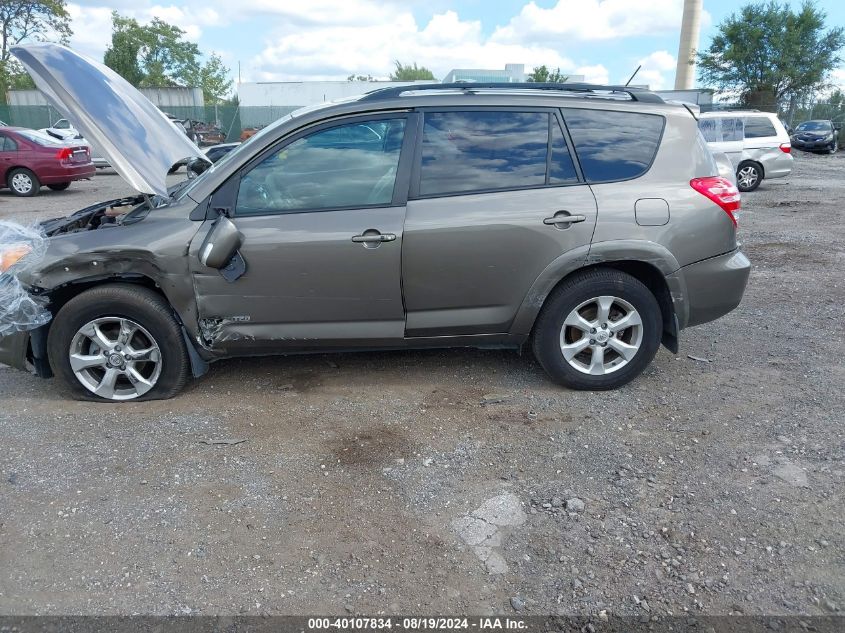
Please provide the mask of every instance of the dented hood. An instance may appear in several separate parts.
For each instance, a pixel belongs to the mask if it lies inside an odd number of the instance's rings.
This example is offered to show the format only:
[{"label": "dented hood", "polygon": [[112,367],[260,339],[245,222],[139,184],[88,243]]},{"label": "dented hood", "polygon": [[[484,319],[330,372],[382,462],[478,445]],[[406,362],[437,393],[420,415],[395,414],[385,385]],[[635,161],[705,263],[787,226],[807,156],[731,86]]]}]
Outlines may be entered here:
[{"label": "dented hood", "polygon": [[200,149],[154,105],[135,88],[111,69],[64,46],[50,43],[36,43],[12,47],[11,51],[27,69],[40,90],[54,107],[74,123],[75,127],[108,159],[112,167],[134,188],[141,193],[167,196],[166,174],[173,165],[188,158],[204,156]]}]

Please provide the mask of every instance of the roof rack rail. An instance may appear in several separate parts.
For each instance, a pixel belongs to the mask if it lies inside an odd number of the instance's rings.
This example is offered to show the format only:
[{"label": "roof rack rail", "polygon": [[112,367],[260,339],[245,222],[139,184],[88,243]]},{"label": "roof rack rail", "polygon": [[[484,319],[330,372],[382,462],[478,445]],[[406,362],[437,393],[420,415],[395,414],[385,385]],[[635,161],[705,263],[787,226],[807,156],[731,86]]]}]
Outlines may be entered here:
[{"label": "roof rack rail", "polygon": [[589,93],[606,92],[624,93],[633,101],[652,103],[666,103],[660,96],[646,89],[625,86],[603,85],[583,83],[551,83],[515,82],[511,83],[497,82],[459,82],[457,83],[436,83],[402,86],[377,89],[366,93],[359,101],[370,101],[383,100],[397,97],[406,92],[410,92],[434,90],[459,90],[469,93],[479,90],[539,90],[583,93],[589,97]]}]

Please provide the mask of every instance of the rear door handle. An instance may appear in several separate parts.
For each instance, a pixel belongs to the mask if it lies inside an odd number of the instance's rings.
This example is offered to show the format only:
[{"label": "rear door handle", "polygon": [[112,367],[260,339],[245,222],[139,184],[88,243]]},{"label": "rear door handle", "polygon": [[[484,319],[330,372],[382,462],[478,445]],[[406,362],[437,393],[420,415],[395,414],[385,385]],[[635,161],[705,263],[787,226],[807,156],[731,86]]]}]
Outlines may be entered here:
[{"label": "rear door handle", "polygon": [[552,225],[552,226],[564,224],[570,224],[583,222],[587,219],[585,215],[577,214],[570,215],[569,213],[564,211],[559,213],[552,217],[546,218],[542,221],[546,225]]}]

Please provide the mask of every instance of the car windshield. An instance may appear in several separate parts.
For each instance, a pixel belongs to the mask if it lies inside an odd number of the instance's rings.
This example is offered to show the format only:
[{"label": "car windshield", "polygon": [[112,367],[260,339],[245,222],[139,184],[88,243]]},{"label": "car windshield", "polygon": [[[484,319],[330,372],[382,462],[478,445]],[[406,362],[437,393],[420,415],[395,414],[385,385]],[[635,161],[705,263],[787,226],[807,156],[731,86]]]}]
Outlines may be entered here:
[{"label": "car windshield", "polygon": [[355,96],[323,103],[306,106],[293,111],[257,132],[231,151],[226,154],[201,174],[191,180],[188,186],[178,188],[173,196],[181,199],[188,195],[197,183],[212,173],[243,155],[246,147],[249,153],[256,142],[265,137],[273,134],[282,126],[291,120],[304,114],[342,103],[359,99],[360,95]]},{"label": "car windshield", "polygon": [[830,123],[827,121],[808,121],[800,124],[797,128],[798,131],[830,131],[831,127]]},{"label": "car windshield", "polygon": [[21,136],[39,145],[49,147],[63,147],[67,145],[66,141],[54,138],[46,134],[32,130],[18,130],[17,133]]}]

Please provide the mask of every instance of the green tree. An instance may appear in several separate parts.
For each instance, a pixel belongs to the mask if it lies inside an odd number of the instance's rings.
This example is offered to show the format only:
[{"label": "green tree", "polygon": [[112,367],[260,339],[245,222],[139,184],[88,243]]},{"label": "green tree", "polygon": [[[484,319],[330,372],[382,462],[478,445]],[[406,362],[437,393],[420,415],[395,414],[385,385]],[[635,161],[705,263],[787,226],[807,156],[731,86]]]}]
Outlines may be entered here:
[{"label": "green tree", "polygon": [[7,89],[15,89],[34,88],[34,83],[22,67],[11,55],[10,49],[15,45],[28,40],[53,40],[66,43],[72,33],[70,26],[70,18],[64,0],[48,0],[39,2],[19,0],[0,0],[0,65],[0,101],[5,102]]},{"label": "green tree", "polygon": [[352,82],[356,81],[361,82],[372,82],[376,80],[370,75],[358,75],[352,74],[347,77],[347,81]]},{"label": "green tree", "polygon": [[200,87],[203,91],[204,99],[206,104],[221,104],[230,92],[233,83],[230,74],[230,70],[217,54],[212,53],[208,60],[200,66],[194,77],[188,79],[196,87]]},{"label": "green tree", "polygon": [[150,23],[141,25],[133,18],[124,17],[113,11],[112,16],[112,41],[104,56],[104,63],[132,84],[139,87],[164,87],[181,85],[202,88],[205,101],[212,104],[221,102],[230,92],[232,84],[229,70],[218,55],[212,54],[204,64],[200,62],[201,53],[197,45],[184,39],[185,31],[158,18],[154,18]]},{"label": "green tree", "polygon": [[825,87],[830,71],[840,63],[839,51],[845,44],[845,32],[841,26],[825,30],[825,12],[817,8],[813,2],[806,1],[794,12],[788,3],[780,4],[773,0],[765,4],[748,4],[719,24],[719,34],[715,36],[706,51],[698,54],[698,69],[701,82],[720,91],[736,93],[747,106],[773,106]]},{"label": "green tree", "polygon": [[133,84],[140,87],[162,87],[184,85],[197,78],[200,69],[198,61],[200,51],[196,44],[183,39],[186,32],[155,17],[150,23],[141,25],[134,19],[121,16],[116,12],[112,12],[112,41],[104,56],[104,63]]},{"label": "green tree", "polygon": [[433,73],[427,68],[423,66],[418,67],[416,62],[412,65],[404,65],[396,59],[394,72],[389,77],[391,81],[404,81],[427,80],[435,80]]},{"label": "green tree", "polygon": [[552,71],[544,65],[533,68],[533,72],[528,75],[527,80],[529,82],[544,83],[564,83],[568,80],[568,76],[561,73],[559,68],[553,71]]}]

